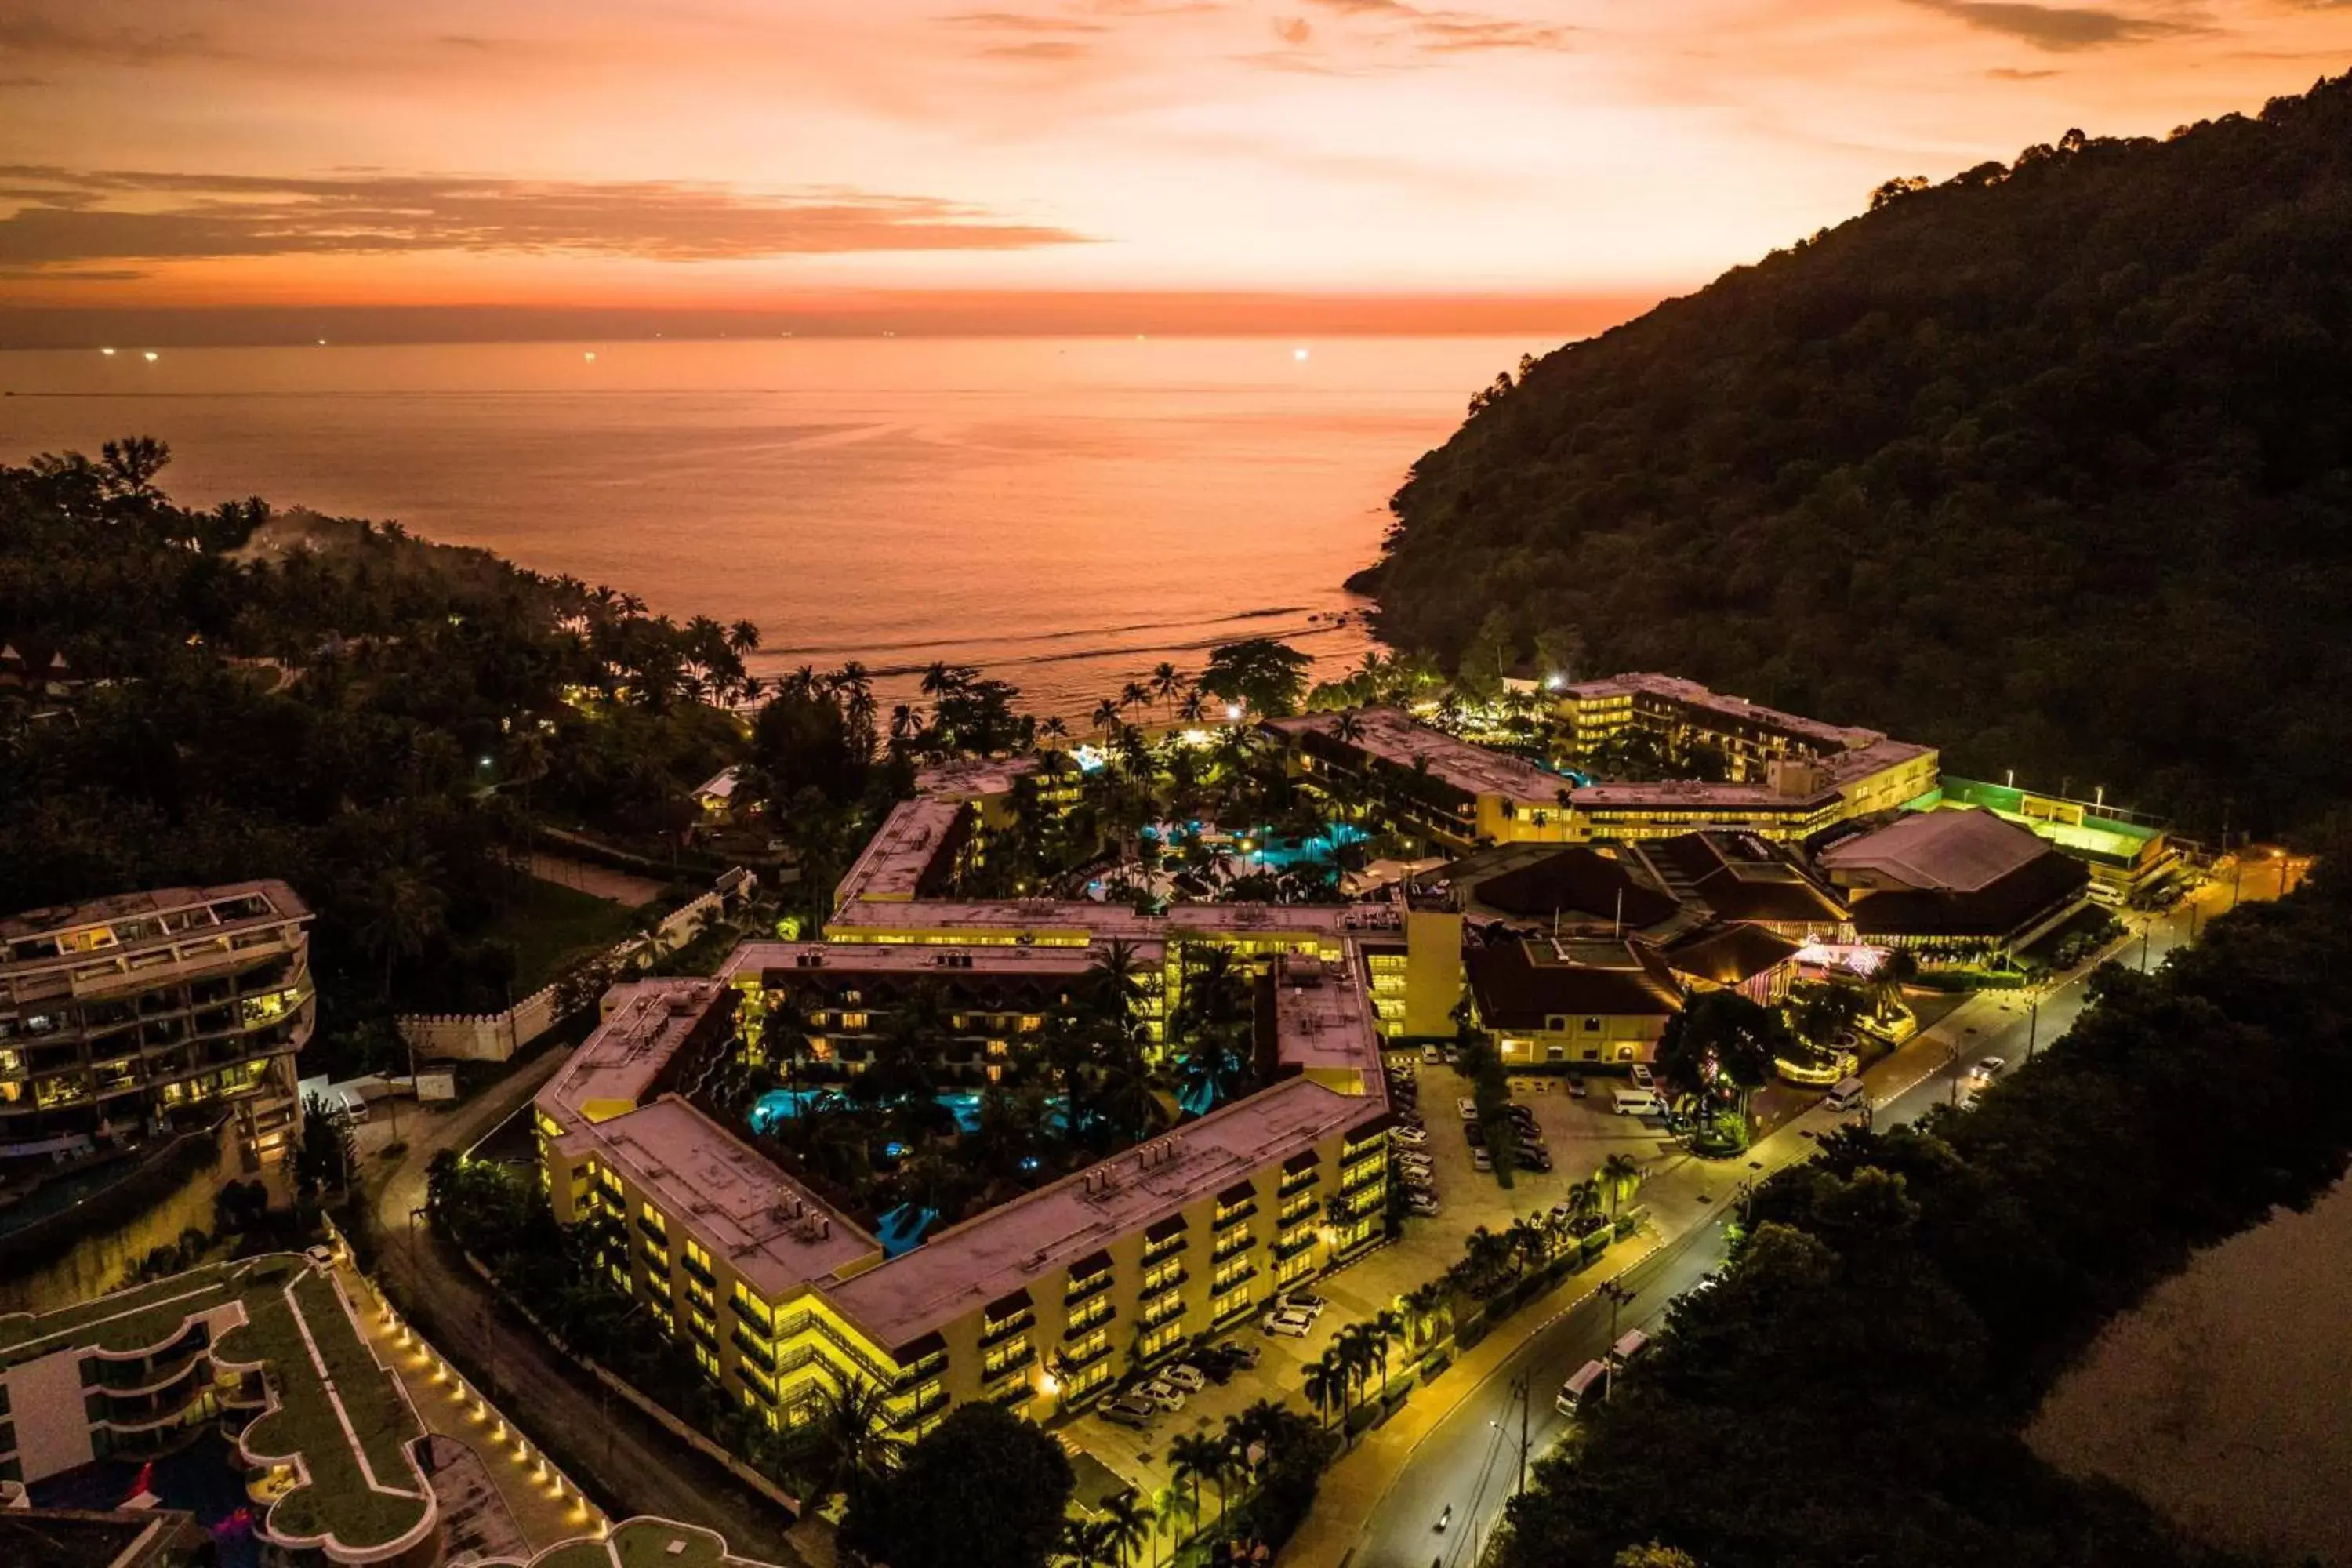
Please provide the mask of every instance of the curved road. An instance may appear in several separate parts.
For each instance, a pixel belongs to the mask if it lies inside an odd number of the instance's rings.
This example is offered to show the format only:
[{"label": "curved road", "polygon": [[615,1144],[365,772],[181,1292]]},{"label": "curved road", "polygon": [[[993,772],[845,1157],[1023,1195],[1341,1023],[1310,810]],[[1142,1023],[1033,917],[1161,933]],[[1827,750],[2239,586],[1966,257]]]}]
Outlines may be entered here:
[{"label": "curved road", "polygon": [[488,1288],[422,1223],[426,1168],[439,1149],[468,1149],[530,1098],[569,1053],[557,1047],[525,1062],[475,1098],[440,1114],[404,1111],[411,1140],[404,1158],[381,1178],[374,1198],[377,1224],[375,1277],[404,1314],[539,1445],[548,1451],[616,1520],[645,1513],[706,1527],[722,1533],[734,1554],[787,1565],[801,1560],[782,1536],[790,1519],[672,1435],[615,1398],[524,1323],[504,1321]]},{"label": "curved road", "polygon": [[[1368,1519],[1349,1568],[1470,1568],[1517,1483],[1522,1436],[1521,1381],[1531,1391],[1525,1404],[1527,1455],[1538,1458],[1563,1436],[1569,1422],[1551,1404],[1562,1384],[1585,1362],[1601,1356],[1612,1342],[1609,1303],[1590,1300],[1529,1332],[1527,1342],[1430,1433]],[[1952,1096],[1971,1064],[1985,1055],[2000,1055],[2012,1068],[2069,1029],[2085,1001],[2087,964],[2045,993],[2035,1011],[2022,996],[1979,994],[1930,1034],[1957,1046],[1918,1062],[1919,1051],[1899,1054],[1872,1072],[1873,1118],[1879,1125],[1907,1123]],[[1618,1311],[1617,1329],[1655,1328],[1672,1300],[1721,1264],[1725,1252],[1720,1216],[1675,1238],[1618,1276],[1636,1295]],[[2231,900],[2226,877],[2174,913],[2142,920],[2106,956],[2133,968],[2145,960],[2150,970]],[[1816,1108],[1794,1118],[1750,1151],[1758,1176],[1811,1156],[1811,1142],[1840,1119]],[[2256,864],[2248,864],[2246,896],[2253,897]],[[1440,1533],[1434,1522],[1450,1507],[1451,1527]]]}]

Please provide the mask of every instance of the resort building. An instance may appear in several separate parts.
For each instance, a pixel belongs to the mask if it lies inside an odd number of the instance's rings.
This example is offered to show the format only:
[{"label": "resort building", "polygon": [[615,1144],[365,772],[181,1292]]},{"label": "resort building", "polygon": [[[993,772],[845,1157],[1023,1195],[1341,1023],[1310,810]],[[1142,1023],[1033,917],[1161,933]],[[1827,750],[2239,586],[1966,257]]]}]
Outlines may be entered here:
[{"label": "resort building", "polygon": [[1759,926],[1800,944],[1850,942],[1853,935],[1850,913],[1843,899],[1790,847],[1750,832],[1708,831],[1629,844],[1623,853],[1685,908],[1698,910],[1713,921]]},{"label": "resort building", "polygon": [[2099,802],[2085,802],[1946,775],[1937,789],[1906,805],[1911,810],[1973,808],[1989,812],[2025,828],[2089,868],[2091,900],[2106,907],[2119,907],[2158,896],[2187,870],[2187,865],[2161,823]]},{"label": "resort building", "polygon": [[1683,1006],[1683,991],[1664,956],[1646,941],[1601,937],[1498,942],[1472,949],[1465,955],[1473,1024],[1490,1034],[1506,1066],[1558,1063],[1620,1066],[1653,1060],[1668,1022]]},{"label": "resort building", "polygon": [[1938,753],[1865,729],[1832,725],[1764,709],[1669,676],[1629,675],[1563,688],[1557,697],[1580,755],[1631,727],[1677,749],[1705,744],[1721,751],[1730,775],[1726,781],[1612,782],[1558,772],[1444,734],[1390,708],[1269,721],[1265,729],[1282,738],[1295,773],[1329,795],[1370,805],[1406,831],[1421,832],[1453,851],[1518,842],[1635,842],[1707,829],[1733,829],[1780,841],[1800,841],[1842,822],[1896,809],[1937,786]]},{"label": "resort building", "polygon": [[69,1158],[227,1120],[247,1170],[279,1160],[299,1133],[295,1058],[314,1026],[314,990],[308,962],[309,910],[284,882],[260,882],[128,894],[0,921],[0,1155]]},{"label": "resort building", "polygon": [[1342,715],[1308,715],[1266,721],[1264,729],[1285,744],[1292,771],[1327,794],[1366,803],[1405,831],[1422,833],[1444,848],[1461,853],[1483,844],[1536,841],[1561,843],[1586,836],[1575,829],[1567,801],[1571,780],[1530,763],[1433,730],[1393,708],[1368,708]]},{"label": "resort building", "polygon": [[604,1021],[537,1097],[536,1116],[548,1187],[560,1221],[605,1215],[629,1227],[633,1255],[620,1279],[728,1392],[782,1427],[804,1422],[821,1388],[857,1379],[887,1391],[895,1422],[919,1432],[956,1404],[984,1398],[1040,1419],[1097,1395],[1126,1371],[1171,1356],[1193,1337],[1234,1323],[1382,1234],[1390,1117],[1374,1013],[1354,954],[1277,957],[1259,984],[1259,1047],[1275,1069],[1267,1086],[1147,1142],[906,1246],[886,1245],[684,1098],[726,1047],[735,1016],[771,1010],[770,980],[790,994],[806,974],[887,959],[859,984],[929,970],[1012,985],[1063,984],[1070,971],[1038,965],[1047,955],[992,945],[873,955],[839,945],[758,943],[730,966],[730,983],[650,980],[614,991]]},{"label": "resort building", "polygon": [[1816,858],[1822,871],[1849,899],[1858,940],[1876,946],[1907,946],[1930,953],[2014,952],[2059,927],[2090,902],[2090,874],[2084,863],[2060,853],[2033,833],[1985,810],[1959,809],[1911,813],[1885,827],[1829,845]]},{"label": "resort building", "polygon": [[301,1255],[279,1254],[203,1268],[45,1315],[0,1317],[0,1479],[29,1487],[101,1459],[145,1459],[220,1431],[243,1468],[256,1531],[273,1563],[434,1568],[443,1554],[438,1503],[411,1447],[425,1431],[398,1379],[375,1359],[332,1272]]}]

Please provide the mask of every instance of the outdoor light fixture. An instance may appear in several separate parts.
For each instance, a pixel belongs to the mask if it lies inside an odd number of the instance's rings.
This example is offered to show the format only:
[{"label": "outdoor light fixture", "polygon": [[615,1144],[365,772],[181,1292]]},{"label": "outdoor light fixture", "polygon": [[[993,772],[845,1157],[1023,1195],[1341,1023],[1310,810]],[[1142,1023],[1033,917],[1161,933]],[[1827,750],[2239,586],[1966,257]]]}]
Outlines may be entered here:
[{"label": "outdoor light fixture", "polygon": [[1238,720],[1242,717],[1243,710],[1240,704],[1227,704],[1225,710],[1226,717],[1230,720]]}]

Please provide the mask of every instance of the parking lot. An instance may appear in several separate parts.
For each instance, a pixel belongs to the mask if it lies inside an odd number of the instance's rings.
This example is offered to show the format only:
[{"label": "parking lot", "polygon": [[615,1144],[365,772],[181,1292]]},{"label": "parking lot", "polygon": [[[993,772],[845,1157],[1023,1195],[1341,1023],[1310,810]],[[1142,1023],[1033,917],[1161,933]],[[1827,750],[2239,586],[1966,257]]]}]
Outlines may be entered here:
[{"label": "parking lot", "polygon": [[1255,1318],[1224,1338],[1262,1348],[1259,1367],[1187,1396],[1181,1411],[1161,1415],[1142,1429],[1116,1424],[1090,1412],[1073,1420],[1065,1431],[1069,1439],[1148,1494],[1169,1483],[1168,1443],[1179,1434],[1211,1431],[1259,1398],[1308,1410],[1301,1391],[1303,1365],[1318,1358],[1340,1328],[1393,1307],[1397,1298],[1439,1275],[1462,1257],[1465,1239],[1477,1227],[1505,1230],[1518,1217],[1536,1217],[1564,1197],[1570,1184],[1591,1176],[1612,1153],[1627,1152],[1648,1167],[1675,1150],[1660,1127],[1612,1113],[1608,1090],[1623,1080],[1597,1077],[1587,1099],[1572,1099],[1562,1078],[1514,1079],[1512,1099],[1532,1109],[1554,1163],[1549,1173],[1520,1169],[1506,1190],[1493,1174],[1475,1171],[1455,1102],[1472,1093],[1470,1082],[1449,1067],[1422,1063],[1418,1051],[1390,1053],[1391,1064],[1410,1063],[1440,1212],[1434,1218],[1408,1217],[1399,1237],[1307,1286],[1329,1303],[1305,1339],[1263,1333]]}]

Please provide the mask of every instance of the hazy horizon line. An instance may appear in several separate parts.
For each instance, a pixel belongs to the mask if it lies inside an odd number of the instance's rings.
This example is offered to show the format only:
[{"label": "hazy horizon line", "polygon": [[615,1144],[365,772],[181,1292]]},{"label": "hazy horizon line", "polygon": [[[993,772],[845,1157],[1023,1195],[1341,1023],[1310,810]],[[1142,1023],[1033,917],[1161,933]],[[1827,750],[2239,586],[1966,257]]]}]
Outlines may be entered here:
[{"label": "hazy horizon line", "polygon": [[341,305],[0,306],[0,350],[58,350],[114,344],[140,348],[299,346],[319,342],[366,345],[803,337],[1274,337],[1310,334],[1353,336],[1587,335],[1638,316],[1671,293],[1671,289],[1549,294],[1339,293],[1256,291],[1001,291],[871,292],[765,307],[461,305]]}]

